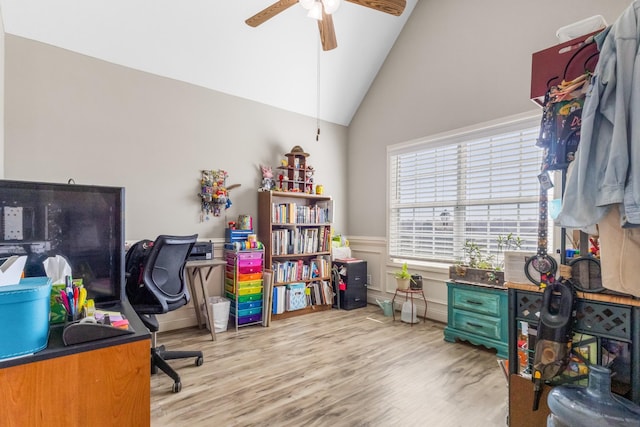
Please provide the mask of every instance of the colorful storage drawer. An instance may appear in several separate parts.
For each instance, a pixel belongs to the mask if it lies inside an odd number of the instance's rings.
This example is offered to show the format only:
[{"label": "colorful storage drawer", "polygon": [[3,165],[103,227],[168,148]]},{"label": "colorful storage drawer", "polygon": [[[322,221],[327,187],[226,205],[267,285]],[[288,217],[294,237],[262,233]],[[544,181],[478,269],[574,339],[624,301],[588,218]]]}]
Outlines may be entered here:
[{"label": "colorful storage drawer", "polygon": [[254,267],[258,267],[260,268],[256,271],[262,271],[262,266],[263,262],[262,259],[248,259],[244,260],[238,259],[237,264],[240,269],[245,268]]},{"label": "colorful storage drawer", "polygon": [[[244,274],[237,274],[237,280],[240,281],[249,281],[258,280],[262,278],[262,272],[256,272],[258,273]],[[225,278],[233,280],[234,278],[234,272],[232,269],[231,271],[227,270],[225,274]]]},{"label": "colorful storage drawer", "polygon": [[225,280],[225,286],[229,286],[229,289],[233,289],[233,291],[229,291],[234,293],[235,289],[234,283],[237,283],[238,287],[238,288],[242,288],[259,287],[263,285],[263,283],[262,279],[257,280],[240,282],[240,281],[235,282],[231,279],[227,278]]},{"label": "colorful storage drawer", "polygon": [[253,281],[262,279],[262,272],[256,272],[258,273],[244,274],[238,274],[237,276],[237,280],[241,282],[249,281]]},{"label": "colorful storage drawer", "polygon": [[243,282],[244,281],[238,281],[237,283],[239,288],[262,287],[263,283],[262,279],[258,279],[260,280],[247,281]]},{"label": "colorful storage drawer", "polygon": [[[237,299],[238,303],[254,302],[258,301],[261,305],[262,303],[262,294],[261,293],[257,294],[239,295]],[[236,300],[236,295],[234,293],[230,292],[225,292],[226,299],[227,298],[232,300],[232,302]]]},{"label": "colorful storage drawer", "polygon": [[[239,302],[237,305],[240,310],[244,310],[254,308],[262,308],[263,301],[261,300],[256,300],[258,301]],[[234,309],[236,305],[235,301],[231,301],[231,308]]]},{"label": "colorful storage drawer", "polygon": [[238,273],[241,274],[251,274],[261,272],[263,268],[261,263],[260,265],[243,266],[239,266],[238,269]]},{"label": "colorful storage drawer", "polygon": [[226,259],[228,265],[233,265],[237,259],[238,265],[242,266],[253,265],[262,265],[262,253],[246,253],[245,254],[239,253],[236,255],[231,254],[227,255]]},{"label": "colorful storage drawer", "polygon": [[[240,295],[257,294],[261,294],[263,288],[264,287],[260,286],[258,287],[238,288],[237,294]],[[225,291],[231,293],[235,293],[235,289],[231,286],[229,285],[225,285]]]},{"label": "colorful storage drawer", "polygon": [[[241,316],[237,318],[237,324],[240,325],[245,325],[245,324],[261,322],[262,320],[262,314],[253,314],[255,315],[245,316]],[[236,321],[236,317],[233,315],[231,315],[231,319],[234,323]]]},{"label": "colorful storage drawer", "polygon": [[240,252],[237,254],[237,258],[242,261],[251,260],[260,260],[260,263],[263,257],[263,252],[261,251],[254,251],[250,252]]},{"label": "colorful storage drawer", "polygon": [[263,286],[262,274],[264,266],[264,250],[239,250],[227,250],[225,255],[227,264],[225,268],[225,295],[231,300],[230,319],[235,323],[237,331],[238,326],[253,324],[262,322]]},{"label": "colorful storage drawer", "polygon": [[255,315],[260,314],[262,313],[262,309],[261,307],[259,308],[242,309],[240,310],[232,309],[232,314],[237,315],[235,314],[239,315],[239,319],[240,318],[247,316]]}]

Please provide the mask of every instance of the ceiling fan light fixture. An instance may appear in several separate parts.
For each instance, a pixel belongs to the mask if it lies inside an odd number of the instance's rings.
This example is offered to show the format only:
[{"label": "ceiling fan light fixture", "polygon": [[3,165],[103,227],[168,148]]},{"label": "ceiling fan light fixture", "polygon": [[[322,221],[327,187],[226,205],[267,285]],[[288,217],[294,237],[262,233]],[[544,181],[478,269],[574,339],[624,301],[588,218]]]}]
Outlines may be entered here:
[{"label": "ceiling fan light fixture", "polygon": [[322,0],[323,6],[324,4],[324,9],[327,14],[331,14],[338,10],[340,6],[341,2],[341,0]]},{"label": "ceiling fan light fixture", "polygon": [[299,2],[304,9],[309,10],[315,5],[313,4],[317,2],[314,0],[299,0]]},{"label": "ceiling fan light fixture", "polygon": [[307,16],[311,18],[315,19],[319,21],[322,20],[322,10],[323,6],[321,2],[319,1],[314,1],[314,3],[308,13]]}]

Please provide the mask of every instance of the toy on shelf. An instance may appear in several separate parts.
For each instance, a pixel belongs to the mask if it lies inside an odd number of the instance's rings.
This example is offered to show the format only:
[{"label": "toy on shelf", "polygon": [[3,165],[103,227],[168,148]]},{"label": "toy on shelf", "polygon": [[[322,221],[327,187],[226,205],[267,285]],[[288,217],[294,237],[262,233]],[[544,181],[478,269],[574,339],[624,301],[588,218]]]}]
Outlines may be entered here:
[{"label": "toy on shelf", "polygon": [[229,195],[229,191],[240,186],[240,184],[234,184],[230,186],[226,187],[226,180],[228,176],[227,172],[223,170],[201,170],[201,189],[199,196],[201,199],[201,221],[208,220],[211,215],[216,216],[220,216],[222,208],[227,209],[232,205]]},{"label": "toy on shelf", "polygon": [[275,187],[275,182],[273,178],[273,171],[271,166],[265,166],[261,165],[260,167],[262,172],[262,182],[259,191],[272,191]]},{"label": "toy on shelf", "polygon": [[281,191],[309,193],[313,193],[313,179],[314,169],[306,163],[307,158],[309,154],[305,152],[301,146],[297,145],[292,148],[291,152],[285,154],[285,159],[281,160],[281,165],[277,167],[281,171],[278,175],[278,186],[274,189]]}]

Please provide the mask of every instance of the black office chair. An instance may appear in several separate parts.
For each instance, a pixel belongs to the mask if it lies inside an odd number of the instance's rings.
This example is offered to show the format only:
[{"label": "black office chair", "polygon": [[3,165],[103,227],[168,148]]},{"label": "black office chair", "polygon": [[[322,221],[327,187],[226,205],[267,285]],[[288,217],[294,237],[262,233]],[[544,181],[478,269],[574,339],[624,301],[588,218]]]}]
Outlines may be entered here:
[{"label": "black office chair", "polygon": [[159,235],[155,241],[145,240],[136,243],[128,251],[126,257],[126,294],[132,306],[152,335],[151,358],[151,371],[154,375],[159,368],[174,380],[172,390],[175,394],[181,390],[181,384],[180,375],[165,361],[173,359],[196,357],[195,365],[199,366],[203,364],[203,353],[199,351],[168,351],[162,346],[157,346],[156,337],[159,325],[155,315],[169,312],[187,304],[190,299],[185,277],[185,263],[197,238],[197,234],[189,236],[177,236]]}]

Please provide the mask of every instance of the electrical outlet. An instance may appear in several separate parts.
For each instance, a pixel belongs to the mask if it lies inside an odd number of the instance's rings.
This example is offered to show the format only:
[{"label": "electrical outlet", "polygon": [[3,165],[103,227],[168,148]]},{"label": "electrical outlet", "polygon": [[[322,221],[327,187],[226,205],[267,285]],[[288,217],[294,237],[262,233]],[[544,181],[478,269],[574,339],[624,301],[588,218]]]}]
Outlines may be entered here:
[{"label": "electrical outlet", "polygon": [[372,276],[369,274],[367,274],[367,284],[371,284],[372,280]]}]

